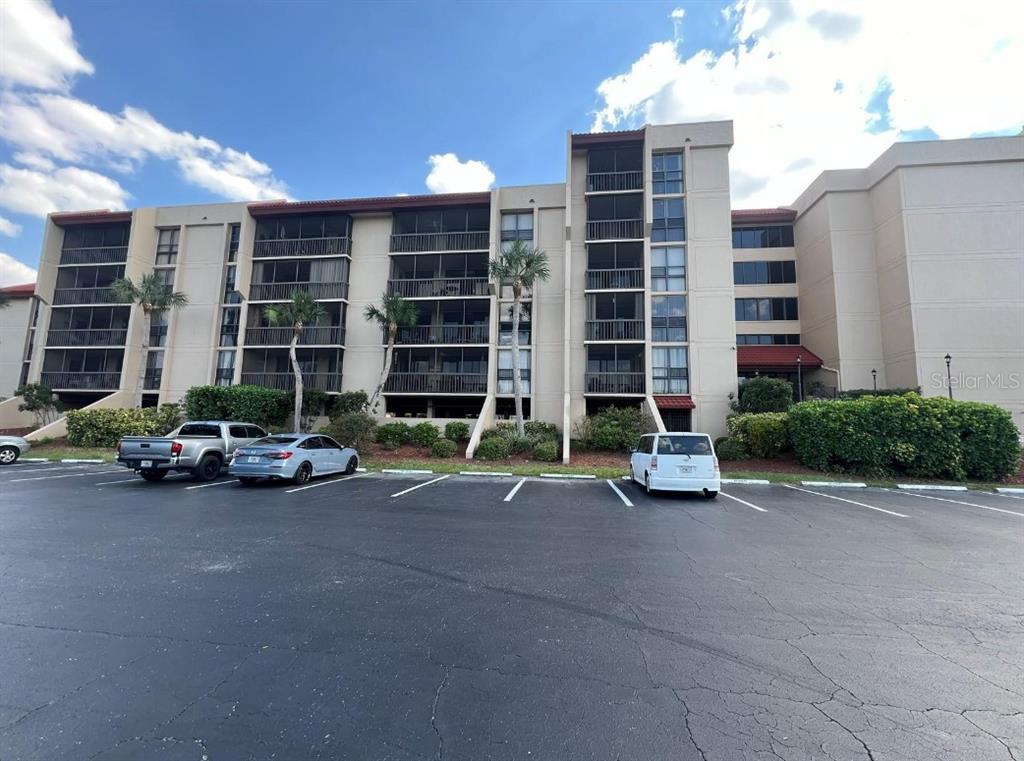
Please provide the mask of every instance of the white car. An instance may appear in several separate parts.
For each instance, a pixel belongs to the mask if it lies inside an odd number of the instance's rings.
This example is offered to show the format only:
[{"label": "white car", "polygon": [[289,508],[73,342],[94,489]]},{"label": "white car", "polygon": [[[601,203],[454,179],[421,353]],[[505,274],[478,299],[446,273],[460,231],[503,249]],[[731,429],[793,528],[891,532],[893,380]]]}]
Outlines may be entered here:
[{"label": "white car", "polygon": [[708,434],[697,433],[667,432],[642,435],[637,447],[632,451],[630,466],[630,477],[633,482],[643,485],[649,495],[655,490],[701,492],[707,498],[712,499],[717,496],[721,484],[719,463]]},{"label": "white car", "polygon": [[4,435],[0,437],[0,465],[4,465],[13,464],[20,457],[30,450],[31,446],[29,442],[25,439],[20,437]]}]

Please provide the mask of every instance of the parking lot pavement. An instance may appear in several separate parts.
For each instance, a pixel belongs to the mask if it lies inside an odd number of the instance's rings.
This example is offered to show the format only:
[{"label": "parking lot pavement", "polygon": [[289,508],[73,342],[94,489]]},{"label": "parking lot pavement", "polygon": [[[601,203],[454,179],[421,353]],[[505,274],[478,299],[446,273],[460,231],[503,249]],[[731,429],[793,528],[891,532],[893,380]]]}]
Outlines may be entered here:
[{"label": "parking lot pavement", "polygon": [[898,759],[904,761],[1024,758],[1024,646],[1021,635],[1023,502],[988,494],[922,495],[877,489],[808,489],[731,485],[713,502],[694,495],[648,495],[630,483],[488,477],[364,474],[313,481],[306,489],[278,483],[244,488],[226,475],[206,486],[175,475],[153,485],[108,465],[0,469],[0,759],[264,758],[485,759]]}]

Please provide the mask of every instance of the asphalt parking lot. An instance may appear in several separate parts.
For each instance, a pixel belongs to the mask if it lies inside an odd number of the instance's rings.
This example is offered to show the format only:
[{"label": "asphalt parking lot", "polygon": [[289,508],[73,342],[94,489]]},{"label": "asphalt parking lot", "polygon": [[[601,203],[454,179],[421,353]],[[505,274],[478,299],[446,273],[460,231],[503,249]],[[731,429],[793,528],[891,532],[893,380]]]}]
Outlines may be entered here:
[{"label": "asphalt parking lot", "polygon": [[467,759],[843,759],[953,761],[1024,758],[1024,500],[1007,495],[729,485],[716,501],[677,495],[649,497],[632,484],[490,477],[364,474],[294,486],[242,487],[226,477],[202,486],[180,476],[149,484],[113,466],[25,464],[0,468],[0,760],[20,759]]}]

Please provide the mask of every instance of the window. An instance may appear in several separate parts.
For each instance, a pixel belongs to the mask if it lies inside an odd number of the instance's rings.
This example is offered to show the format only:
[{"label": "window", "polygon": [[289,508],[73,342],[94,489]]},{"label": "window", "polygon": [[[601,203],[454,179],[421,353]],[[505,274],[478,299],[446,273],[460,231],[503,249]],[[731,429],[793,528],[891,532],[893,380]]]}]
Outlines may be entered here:
[{"label": "window", "polygon": [[222,320],[220,334],[220,346],[236,346],[238,343],[238,339],[240,316],[240,307],[225,307],[222,312]]},{"label": "window", "polygon": [[431,209],[412,211],[396,211],[393,216],[393,234],[422,234],[446,232],[487,231],[490,223],[489,206],[444,209],[443,210]]},{"label": "window", "polygon": [[180,231],[177,227],[173,229],[163,229],[159,230],[157,251],[156,256],[156,265],[161,266],[174,265],[177,257],[179,236]]},{"label": "window", "polygon": [[760,321],[783,320],[798,320],[798,299],[794,297],[786,298],[735,298],[735,320],[740,321]]},{"label": "window", "polygon": [[588,270],[595,270],[643,269],[643,242],[598,243],[587,244],[588,264]]},{"label": "window", "polygon": [[[514,378],[512,364],[513,355],[511,349],[498,349],[497,394],[514,394],[513,382]],[[520,375],[522,382],[522,393],[530,393],[531,349],[520,349]]]},{"label": "window", "polygon": [[681,241],[685,240],[685,208],[683,199],[654,199],[653,204],[653,222],[651,234],[651,242]]},{"label": "window", "polygon": [[521,240],[528,244],[533,244],[533,215],[531,211],[523,213],[503,213],[501,220],[501,245],[503,253],[510,249],[514,241]]},{"label": "window", "polygon": [[216,424],[196,423],[189,423],[182,426],[178,432],[177,437],[219,438],[221,434],[220,426]]},{"label": "window", "polygon": [[266,432],[259,428],[258,426],[245,426],[246,434],[246,438],[260,438],[266,436]]},{"label": "window", "polygon": [[638,145],[613,148],[592,149],[587,152],[588,168],[588,174],[634,171],[642,171],[643,153],[642,148]]},{"label": "window", "polygon": [[678,394],[684,394],[689,392],[688,381],[688,353],[686,347],[664,347],[654,346],[652,350],[652,371],[653,393]]},{"label": "window", "polygon": [[230,425],[229,430],[230,436],[234,438],[248,438],[248,430],[245,426],[239,425]]},{"label": "window", "polygon": [[638,345],[618,344],[608,344],[604,345],[591,345],[587,347],[587,373],[633,373],[642,375],[644,371],[644,364],[643,347]]},{"label": "window", "polygon": [[587,221],[597,221],[635,219],[641,219],[643,215],[643,196],[639,194],[616,194],[588,197],[587,202]]},{"label": "window", "polygon": [[163,269],[154,270],[154,273],[166,288],[173,289],[175,272],[174,268],[167,268]]},{"label": "window", "polygon": [[231,350],[227,351],[222,350],[218,352],[217,365],[215,376],[216,385],[223,386],[228,386],[232,384],[234,376],[235,351]]},{"label": "window", "polygon": [[657,195],[670,194],[681,194],[683,190],[683,155],[679,153],[656,153],[652,155],[653,183],[653,194]]},{"label": "window", "polygon": [[228,265],[225,269],[224,292],[224,303],[231,304],[241,303],[241,294],[237,291],[236,284],[236,265]]},{"label": "window", "polygon": [[651,249],[651,290],[655,292],[674,291],[686,291],[685,272],[685,250],[681,247],[656,247]]},{"label": "window", "polygon": [[230,226],[227,261],[232,262],[236,261],[240,240],[240,224],[234,224]]},{"label": "window", "polygon": [[168,332],[169,320],[169,313],[165,310],[159,310],[151,312],[150,333],[149,342],[152,347],[161,347],[165,346]]},{"label": "window", "polygon": [[682,436],[674,435],[670,436],[660,435],[658,439],[658,454],[667,455],[686,455],[707,456],[712,454],[711,440],[706,436],[701,435],[693,436]]},{"label": "window", "polygon": [[345,215],[308,215],[264,219],[258,220],[256,228],[256,240],[286,240],[348,237],[349,217]]},{"label": "window", "polygon": [[686,296],[660,296],[651,298],[652,342],[687,342],[686,319]]},{"label": "window", "polygon": [[733,248],[760,248],[791,247],[795,244],[792,224],[742,228],[734,228],[732,232],[732,242]]},{"label": "window", "polygon": [[143,387],[147,390],[159,389],[161,383],[164,355],[164,350],[158,350],[156,351],[149,351],[147,355]]},{"label": "window", "polygon": [[796,345],[800,344],[800,334],[737,334],[736,339],[737,345]]},{"label": "window", "polygon": [[779,261],[734,262],[734,285],[775,284],[796,283],[795,261],[789,260]]}]

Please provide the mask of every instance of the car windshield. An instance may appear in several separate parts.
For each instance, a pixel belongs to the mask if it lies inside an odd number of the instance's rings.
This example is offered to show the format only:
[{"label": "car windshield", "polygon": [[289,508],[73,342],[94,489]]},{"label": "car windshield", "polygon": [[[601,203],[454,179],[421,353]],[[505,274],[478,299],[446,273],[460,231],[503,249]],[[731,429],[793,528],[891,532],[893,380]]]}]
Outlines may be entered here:
[{"label": "car windshield", "polygon": [[288,445],[297,441],[297,437],[279,436],[270,436],[258,440],[252,443],[250,446],[265,446]]},{"label": "car windshield", "polygon": [[220,437],[220,429],[218,425],[202,424],[185,424],[176,435],[180,437]]},{"label": "car windshield", "polygon": [[705,436],[660,436],[658,440],[658,454],[669,455],[710,455],[712,450],[709,438]]}]

